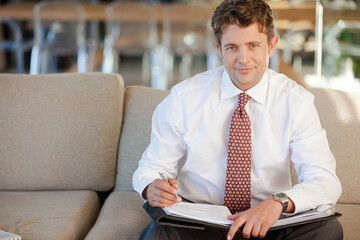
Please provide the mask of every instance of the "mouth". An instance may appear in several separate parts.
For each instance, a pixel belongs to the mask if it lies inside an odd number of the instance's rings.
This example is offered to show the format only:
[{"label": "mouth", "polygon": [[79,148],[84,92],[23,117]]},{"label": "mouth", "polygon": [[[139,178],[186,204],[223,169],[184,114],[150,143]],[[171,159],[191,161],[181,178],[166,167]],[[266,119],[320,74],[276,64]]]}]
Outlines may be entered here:
[{"label": "mouth", "polygon": [[253,67],[243,67],[239,68],[235,68],[236,71],[245,74],[243,73],[248,73],[254,69]]}]

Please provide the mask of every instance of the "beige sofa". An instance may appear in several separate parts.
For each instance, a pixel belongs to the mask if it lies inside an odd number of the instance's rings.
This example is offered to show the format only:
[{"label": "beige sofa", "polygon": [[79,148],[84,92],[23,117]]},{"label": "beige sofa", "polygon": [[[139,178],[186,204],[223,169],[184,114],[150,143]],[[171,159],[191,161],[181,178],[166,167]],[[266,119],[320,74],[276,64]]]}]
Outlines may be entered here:
[{"label": "beige sofa", "polygon": [[[31,76],[23,75],[0,74],[0,229],[21,235],[23,240],[80,239],[94,240],[137,239],[141,230],[150,219],[142,208],[143,203],[137,193],[133,192],[131,178],[142,153],[149,141],[151,116],[157,105],[169,92],[138,86],[124,88],[121,76],[114,74],[88,73],[86,74],[62,74]],[[343,225],[346,239],[360,239],[359,229],[360,225],[360,176],[360,95],[322,89],[310,89],[316,97],[315,101],[324,127],[327,131],[331,147],[337,160],[337,172],[343,184],[343,193],[336,210],[344,214],[340,220]]]}]

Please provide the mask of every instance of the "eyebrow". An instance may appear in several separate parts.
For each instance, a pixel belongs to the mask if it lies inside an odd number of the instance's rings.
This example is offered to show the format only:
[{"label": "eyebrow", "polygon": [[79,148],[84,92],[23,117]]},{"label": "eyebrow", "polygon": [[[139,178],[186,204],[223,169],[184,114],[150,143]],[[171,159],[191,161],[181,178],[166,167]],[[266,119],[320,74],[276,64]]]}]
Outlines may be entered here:
[{"label": "eyebrow", "polygon": [[[261,45],[261,42],[257,41],[249,41],[251,42],[247,42],[246,45],[253,45],[251,44]],[[228,43],[224,45],[224,47],[233,46],[237,46],[237,44],[233,43]]]},{"label": "eyebrow", "polygon": [[253,44],[260,45],[263,43],[256,41],[252,41],[247,43],[248,44]]}]

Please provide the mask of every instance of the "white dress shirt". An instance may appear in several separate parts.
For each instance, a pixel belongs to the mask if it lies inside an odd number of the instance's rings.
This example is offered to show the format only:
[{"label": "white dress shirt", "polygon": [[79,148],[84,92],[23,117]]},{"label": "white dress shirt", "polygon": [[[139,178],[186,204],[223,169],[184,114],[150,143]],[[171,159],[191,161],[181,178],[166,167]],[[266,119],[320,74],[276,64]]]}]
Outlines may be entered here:
[{"label": "white dress shirt", "polygon": [[[258,84],[245,92],[252,97],[245,106],[251,122],[252,148],[251,181],[251,207],[277,192],[284,192],[294,201],[296,213],[315,208],[323,204],[335,204],[341,193],[341,186],[335,172],[335,160],[329,148],[325,131],[321,126],[317,112],[313,103],[313,95],[284,75],[268,69]],[[133,176],[133,187],[141,195],[146,186],[159,177],[158,172],[163,171],[173,178],[178,177],[179,185],[179,194],[192,201],[199,203],[223,204],[224,198],[227,158],[227,149],[230,124],[232,115],[237,106],[238,96],[242,91],[234,85],[224,67],[199,74],[178,84],[172,88],[171,93],[160,104],[155,111],[152,120],[151,142],[145,151]],[[290,158],[294,165],[299,177],[299,184],[292,187],[290,168]]]}]

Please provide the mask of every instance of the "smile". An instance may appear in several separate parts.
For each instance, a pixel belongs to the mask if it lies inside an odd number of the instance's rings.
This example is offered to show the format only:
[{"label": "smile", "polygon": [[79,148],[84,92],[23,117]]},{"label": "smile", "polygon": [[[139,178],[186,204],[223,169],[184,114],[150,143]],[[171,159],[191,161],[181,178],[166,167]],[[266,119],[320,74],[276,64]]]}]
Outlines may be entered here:
[{"label": "smile", "polygon": [[235,68],[235,70],[241,73],[247,73],[254,69],[255,68]]}]

